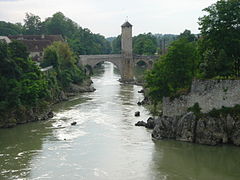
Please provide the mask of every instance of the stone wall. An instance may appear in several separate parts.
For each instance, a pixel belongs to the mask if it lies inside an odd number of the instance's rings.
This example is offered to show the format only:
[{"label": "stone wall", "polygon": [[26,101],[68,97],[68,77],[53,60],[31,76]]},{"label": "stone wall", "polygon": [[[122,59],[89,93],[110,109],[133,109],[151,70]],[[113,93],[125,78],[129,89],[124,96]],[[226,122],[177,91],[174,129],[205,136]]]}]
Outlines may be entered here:
[{"label": "stone wall", "polygon": [[217,109],[221,109],[222,106],[229,107],[233,107],[237,104],[240,104],[240,80],[194,80],[192,84],[190,93],[187,95],[183,95],[178,98],[173,99],[175,100],[170,100],[170,98],[163,98],[163,115],[166,116],[173,117],[182,115],[186,113],[188,108],[193,106],[197,102],[201,108],[201,112],[206,113],[210,111],[214,108]]}]

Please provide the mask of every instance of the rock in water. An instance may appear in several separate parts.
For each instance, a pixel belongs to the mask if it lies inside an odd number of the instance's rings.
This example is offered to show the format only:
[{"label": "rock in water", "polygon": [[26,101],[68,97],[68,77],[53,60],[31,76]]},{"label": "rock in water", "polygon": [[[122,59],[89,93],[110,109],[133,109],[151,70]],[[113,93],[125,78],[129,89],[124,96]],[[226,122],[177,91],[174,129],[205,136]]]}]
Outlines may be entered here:
[{"label": "rock in water", "polygon": [[150,129],[154,129],[155,125],[155,120],[151,117],[149,117],[147,121],[146,128]]},{"label": "rock in water", "polygon": [[146,127],[147,123],[143,121],[139,121],[134,125],[137,126],[142,126]]},{"label": "rock in water", "polygon": [[77,122],[72,122],[71,125],[73,126],[77,124]]},{"label": "rock in water", "polygon": [[141,106],[143,104],[140,102],[141,101],[137,102],[137,105]]},{"label": "rock in water", "polygon": [[53,118],[54,115],[52,111],[51,111],[47,114],[48,118]]},{"label": "rock in water", "polygon": [[137,117],[140,116],[140,112],[138,111],[136,112],[135,113],[136,118]]}]

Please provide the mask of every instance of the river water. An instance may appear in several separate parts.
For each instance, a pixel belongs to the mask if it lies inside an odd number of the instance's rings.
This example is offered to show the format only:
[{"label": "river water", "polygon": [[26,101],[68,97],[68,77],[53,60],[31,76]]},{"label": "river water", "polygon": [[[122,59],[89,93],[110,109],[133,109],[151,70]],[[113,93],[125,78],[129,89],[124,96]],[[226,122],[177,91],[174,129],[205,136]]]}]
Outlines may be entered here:
[{"label": "river water", "polygon": [[[142,94],[136,92],[142,88],[140,86],[120,84],[118,80],[120,77],[114,70],[114,66],[110,63],[104,63],[104,71],[93,77],[94,85],[97,90],[93,93],[85,93],[66,102],[56,105],[55,110],[56,117],[49,121],[32,123],[21,125],[11,129],[0,129],[0,180],[11,179],[28,179],[39,180],[43,179],[66,180],[167,180],[240,180],[240,148],[232,146],[224,146],[212,147],[166,140],[154,142],[151,138],[151,131],[141,127],[135,127],[134,124],[140,120],[145,120],[150,116],[147,110],[143,107],[137,106],[136,103],[143,98]],[[141,117],[134,117],[134,111],[141,111]],[[77,126],[71,126],[70,123],[76,121]]]}]

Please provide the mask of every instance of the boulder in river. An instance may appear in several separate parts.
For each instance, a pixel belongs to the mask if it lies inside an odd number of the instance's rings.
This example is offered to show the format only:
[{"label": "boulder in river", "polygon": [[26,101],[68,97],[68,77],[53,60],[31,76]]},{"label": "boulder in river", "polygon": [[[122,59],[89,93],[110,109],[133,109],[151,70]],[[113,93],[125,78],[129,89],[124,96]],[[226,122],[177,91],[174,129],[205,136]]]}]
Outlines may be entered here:
[{"label": "boulder in river", "polygon": [[137,105],[141,106],[143,104],[140,102],[141,101],[137,102]]},{"label": "boulder in river", "polygon": [[138,111],[136,111],[135,114],[136,117],[139,117],[140,116],[140,112]]},{"label": "boulder in river", "polygon": [[155,118],[149,117],[146,124],[146,128],[150,129],[154,129],[155,125],[155,120],[153,119]]},{"label": "boulder in river", "polygon": [[147,123],[143,121],[139,121],[134,125],[137,126],[142,126],[146,127]]},{"label": "boulder in river", "polygon": [[73,126],[77,124],[77,122],[72,122],[71,125]]},{"label": "boulder in river", "polygon": [[47,118],[53,118],[54,115],[52,111],[48,112],[47,116],[49,117]]}]

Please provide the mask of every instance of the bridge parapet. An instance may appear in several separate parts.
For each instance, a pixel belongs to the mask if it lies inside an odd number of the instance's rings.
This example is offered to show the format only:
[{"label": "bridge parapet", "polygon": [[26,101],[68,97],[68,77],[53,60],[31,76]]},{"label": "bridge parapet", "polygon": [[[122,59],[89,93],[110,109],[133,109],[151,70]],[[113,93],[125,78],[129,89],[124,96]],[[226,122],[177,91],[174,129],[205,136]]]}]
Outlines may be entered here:
[{"label": "bridge parapet", "polygon": [[108,61],[114,63],[114,64],[119,63],[115,61],[120,61],[118,60],[122,59],[122,55],[120,54],[104,54],[102,55],[81,55],[79,56],[80,60],[79,59],[79,64],[85,66],[85,65],[89,65],[93,67],[97,64],[104,61]]}]

